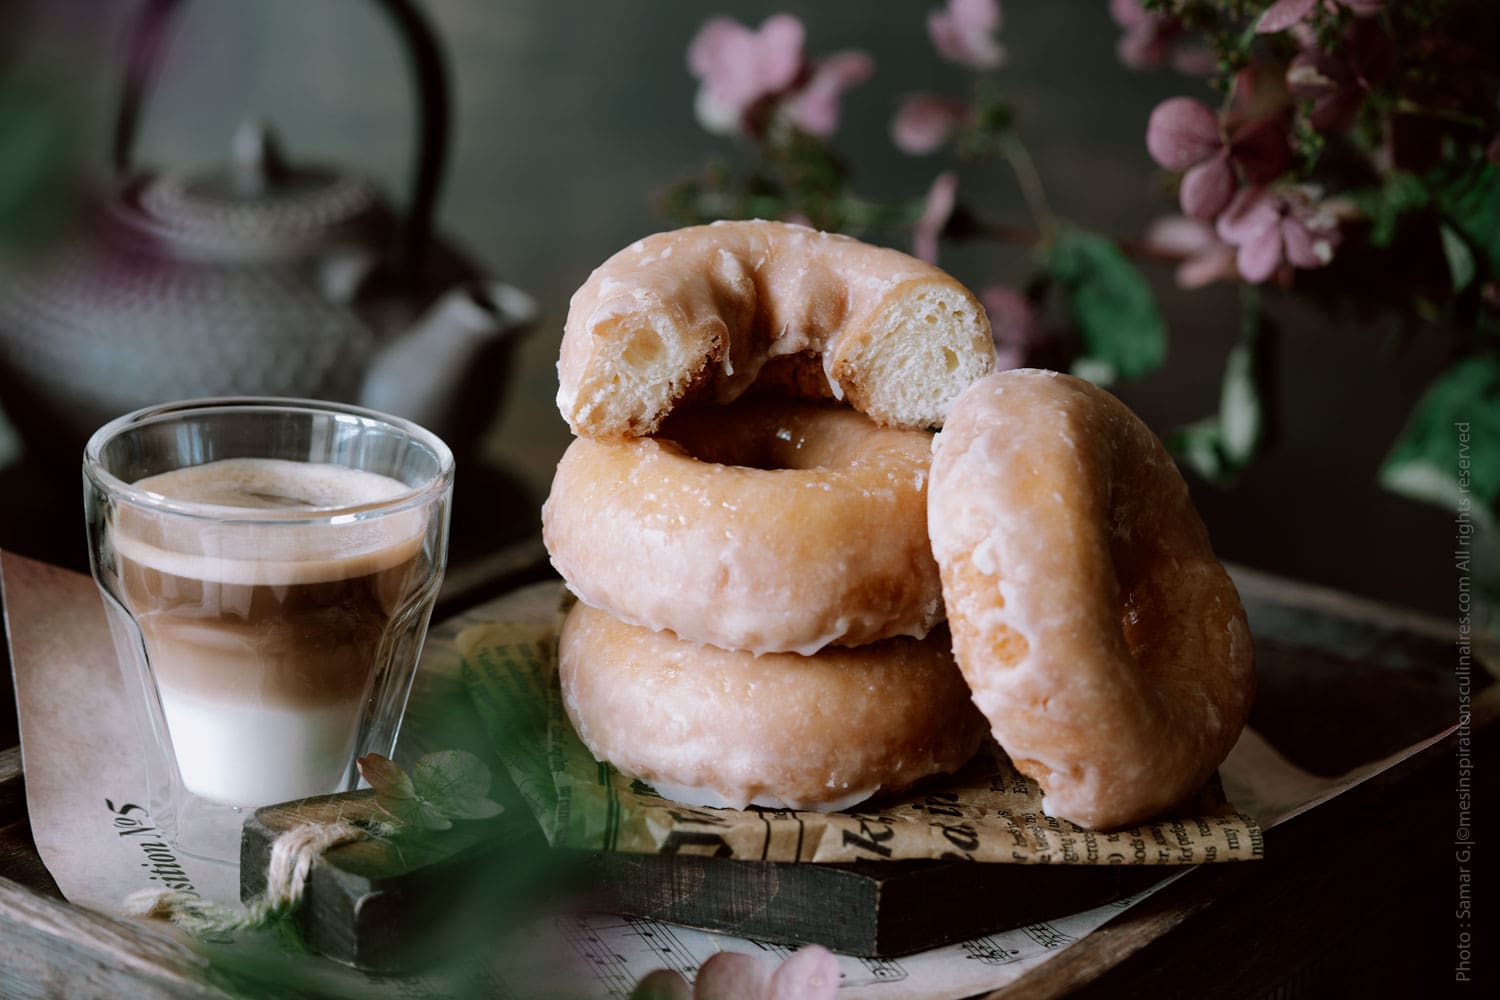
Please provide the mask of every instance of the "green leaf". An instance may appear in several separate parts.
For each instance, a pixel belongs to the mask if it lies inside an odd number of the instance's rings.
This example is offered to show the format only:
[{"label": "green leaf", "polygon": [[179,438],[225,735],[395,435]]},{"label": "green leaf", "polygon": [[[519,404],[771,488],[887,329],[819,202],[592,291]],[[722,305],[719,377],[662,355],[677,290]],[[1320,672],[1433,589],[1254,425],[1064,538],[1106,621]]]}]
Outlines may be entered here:
[{"label": "green leaf", "polygon": [[1265,416],[1258,376],[1258,357],[1262,350],[1264,318],[1258,289],[1251,285],[1242,285],[1240,293],[1241,304],[1240,339],[1226,359],[1222,380],[1219,410],[1220,442],[1229,477],[1237,476],[1258,453],[1265,430]]},{"label": "green leaf", "polygon": [[1477,267],[1473,253],[1462,236],[1447,223],[1442,223],[1439,228],[1442,245],[1455,292],[1462,292],[1474,279],[1477,273]]},{"label": "green leaf", "polygon": [[1166,355],[1167,328],[1146,280],[1114,243],[1104,237],[1068,226],[1060,231],[1054,241],[1048,261],[1049,273],[1063,290],[1082,344],[1084,369],[1105,378],[1139,379],[1158,368]]},{"label": "green leaf", "polygon": [[440,831],[450,829],[453,824],[440,808],[428,801],[422,799],[417,812],[416,823],[421,829],[431,831]]},{"label": "green leaf", "polygon": [[1432,193],[1424,180],[1412,174],[1398,171],[1390,174],[1381,186],[1351,192],[1350,197],[1372,224],[1369,239],[1372,246],[1382,249],[1390,246],[1396,235],[1401,215],[1425,208],[1432,201]]},{"label": "green leaf", "polygon": [[1241,290],[1241,339],[1231,350],[1225,361],[1217,414],[1178,429],[1164,440],[1168,449],[1181,463],[1216,485],[1230,486],[1257,455],[1265,435],[1266,417],[1259,377],[1259,356],[1263,349],[1265,324],[1257,289],[1247,285]]},{"label": "green leaf", "polygon": [[1437,201],[1449,224],[1466,239],[1478,263],[1482,263],[1486,275],[1500,274],[1500,167],[1486,161],[1482,162],[1441,187],[1437,194]]},{"label": "green leaf", "polygon": [[1491,523],[1500,507],[1500,356],[1486,353],[1459,361],[1436,378],[1421,398],[1379,472],[1380,483],[1393,492],[1450,510],[1466,510]]},{"label": "green leaf", "polygon": [[394,762],[378,754],[368,754],[358,759],[357,764],[361,775],[377,793],[377,804],[399,822],[413,828],[436,831],[451,828],[453,819],[483,819],[498,815],[503,807],[486,797],[491,783],[490,771],[475,755],[462,751],[444,751],[425,755],[419,759],[410,777]]},{"label": "green leaf", "polygon": [[1224,460],[1222,442],[1222,432],[1218,417],[1210,417],[1176,429],[1163,440],[1168,450],[1177,460],[1209,482],[1222,485],[1231,479]]},{"label": "green leaf", "polygon": [[1236,472],[1241,471],[1257,451],[1263,432],[1263,410],[1259,392],[1254,376],[1253,345],[1242,342],[1234,347],[1226,360],[1221,391],[1219,414],[1220,438],[1225,458]]},{"label": "green leaf", "polygon": [[481,819],[497,815],[502,808],[487,797],[492,777],[487,766],[475,755],[462,751],[442,751],[425,755],[413,767],[413,781],[417,795],[423,800],[423,823],[430,829],[444,829],[429,823],[429,806],[439,815],[448,819]]}]

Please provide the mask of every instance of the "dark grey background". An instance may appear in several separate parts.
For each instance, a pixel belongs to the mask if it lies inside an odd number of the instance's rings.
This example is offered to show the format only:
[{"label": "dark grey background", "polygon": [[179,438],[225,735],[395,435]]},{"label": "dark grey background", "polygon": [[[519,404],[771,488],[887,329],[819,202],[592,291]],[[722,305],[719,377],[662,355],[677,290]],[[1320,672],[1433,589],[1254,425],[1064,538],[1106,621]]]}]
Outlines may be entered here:
[{"label": "dark grey background", "polygon": [[[887,140],[888,120],[901,93],[923,89],[962,90],[967,76],[935,58],[925,39],[925,2],[721,3],[546,0],[428,0],[428,9],[450,50],[458,103],[452,165],[440,211],[441,225],[506,278],[538,296],[546,316],[530,343],[493,434],[492,454],[543,496],[568,433],[552,405],[555,355],[569,295],[593,266],[625,243],[665,225],[651,204],[654,193],[712,157],[738,156],[734,142],[704,133],[691,115],[694,86],[683,61],[687,42],[707,15],[724,11],[754,24],[778,9],[802,15],[813,55],[853,46],[873,54],[877,75],[847,97],[836,145],[855,163],[857,189],[878,198],[918,197],[939,167],[901,154]],[[1374,483],[1375,469],[1421,389],[1443,361],[1442,337],[1427,337],[1397,354],[1385,348],[1381,328],[1331,324],[1297,303],[1272,294],[1272,310],[1284,327],[1275,404],[1284,418],[1284,437],[1234,491],[1192,484],[1222,557],[1451,615],[1453,516],[1385,494]],[[383,21],[361,0],[200,0],[188,4],[140,143],[142,158],[160,164],[220,158],[238,119],[253,112],[274,122],[292,154],[360,163],[397,191],[406,178],[410,101],[403,63]],[[1011,57],[998,80],[1022,111],[1021,123],[1057,212],[1099,230],[1130,237],[1171,207],[1142,143],[1146,117],[1159,99],[1203,87],[1169,71],[1141,74],[1124,69],[1113,55],[1117,32],[1102,0],[1011,1],[1002,37]],[[1172,327],[1171,355],[1161,373],[1119,392],[1161,432],[1215,407],[1220,365],[1235,336],[1236,305],[1227,287],[1187,295],[1172,288],[1169,268],[1149,268]],[[86,92],[90,138],[103,149],[120,23],[136,4],[122,0],[58,0],[28,27],[24,58],[50,64]],[[997,168],[962,173],[962,192],[996,218],[1027,222],[1011,177]],[[1019,277],[1016,254],[963,247],[945,251],[943,263],[974,287]]]}]

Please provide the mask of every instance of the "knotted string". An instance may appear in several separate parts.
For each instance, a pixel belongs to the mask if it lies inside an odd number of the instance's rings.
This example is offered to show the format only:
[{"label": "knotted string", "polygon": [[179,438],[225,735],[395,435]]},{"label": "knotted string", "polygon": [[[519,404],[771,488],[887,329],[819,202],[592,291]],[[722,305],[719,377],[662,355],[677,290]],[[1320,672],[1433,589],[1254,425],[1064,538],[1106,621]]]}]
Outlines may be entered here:
[{"label": "knotted string", "polygon": [[342,819],[328,823],[305,823],[282,833],[273,843],[268,867],[266,891],[242,913],[179,890],[146,889],[132,894],[123,902],[127,915],[169,920],[193,934],[200,936],[242,930],[264,930],[295,910],[302,900],[313,864],[326,850],[363,839],[370,833],[352,823]]}]

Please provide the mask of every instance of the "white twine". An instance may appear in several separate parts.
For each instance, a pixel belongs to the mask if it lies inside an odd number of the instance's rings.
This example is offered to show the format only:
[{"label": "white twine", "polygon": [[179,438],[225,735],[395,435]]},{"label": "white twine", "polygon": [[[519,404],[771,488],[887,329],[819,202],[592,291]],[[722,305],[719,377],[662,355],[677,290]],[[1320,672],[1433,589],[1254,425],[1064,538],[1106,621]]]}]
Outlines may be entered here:
[{"label": "white twine", "polygon": [[282,833],[273,843],[268,867],[266,892],[242,913],[179,890],[146,889],[132,894],[123,902],[126,914],[170,921],[196,935],[264,929],[295,910],[302,900],[313,865],[326,850],[366,838],[366,830],[341,819],[330,823],[305,823]]}]

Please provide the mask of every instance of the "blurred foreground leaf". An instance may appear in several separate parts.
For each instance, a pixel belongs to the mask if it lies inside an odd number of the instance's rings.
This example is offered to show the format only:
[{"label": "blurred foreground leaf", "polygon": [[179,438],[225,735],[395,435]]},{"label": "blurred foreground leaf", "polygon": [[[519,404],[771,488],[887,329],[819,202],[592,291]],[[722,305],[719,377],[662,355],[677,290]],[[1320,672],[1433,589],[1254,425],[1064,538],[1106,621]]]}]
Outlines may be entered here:
[{"label": "blurred foreground leaf", "polygon": [[28,77],[18,76],[0,79],[0,247],[24,247],[44,242],[63,230],[77,209],[77,165],[80,152],[83,112],[71,89]]}]

